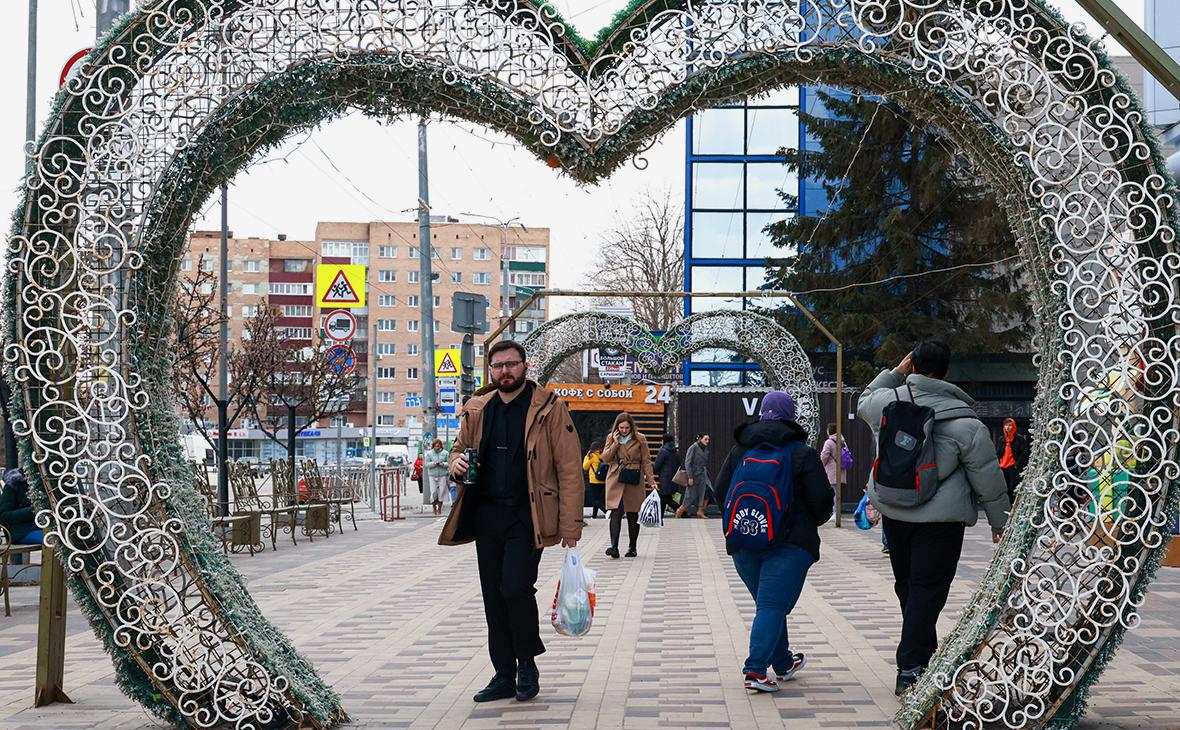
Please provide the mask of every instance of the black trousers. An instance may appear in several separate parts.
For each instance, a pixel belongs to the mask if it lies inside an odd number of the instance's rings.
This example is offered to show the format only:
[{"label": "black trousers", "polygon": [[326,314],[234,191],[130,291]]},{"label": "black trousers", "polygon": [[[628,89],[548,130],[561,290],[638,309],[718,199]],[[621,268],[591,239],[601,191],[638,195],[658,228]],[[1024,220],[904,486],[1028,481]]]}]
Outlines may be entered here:
[{"label": "black trousers", "polygon": [[945,606],[961,553],[965,528],[962,523],[910,523],[882,517],[883,530],[889,546],[889,554],[895,581],[895,591],[901,607],[903,623],[901,636],[896,653],[896,662],[899,669],[926,667],[938,644],[936,625],[940,612]]},{"label": "black trousers", "polygon": [[533,532],[527,517],[510,508],[480,504],[476,532],[476,553],[487,626],[490,658],[497,673],[514,677],[519,661],[531,659],[545,651],[539,632],[539,616],[535,597],[538,566],[542,551],[534,547]]}]

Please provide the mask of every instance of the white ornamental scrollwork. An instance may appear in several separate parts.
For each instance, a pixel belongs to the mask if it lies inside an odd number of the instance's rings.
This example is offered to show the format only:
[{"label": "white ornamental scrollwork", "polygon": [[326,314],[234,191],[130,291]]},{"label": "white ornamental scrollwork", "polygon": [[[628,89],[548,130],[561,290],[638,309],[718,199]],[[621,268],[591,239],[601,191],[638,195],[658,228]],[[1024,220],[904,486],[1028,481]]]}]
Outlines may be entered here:
[{"label": "white ornamental scrollwork", "polygon": [[580,180],[600,180],[688,111],[791,82],[827,81],[890,97],[937,126],[971,159],[1006,203],[1038,309],[1040,384],[1034,411],[1036,444],[1011,527],[966,613],[895,720],[911,728],[938,705],[937,725],[973,728],[1069,724],[1124,630],[1136,624],[1142,593],[1161,551],[1177,478],[1178,256],[1172,190],[1137,103],[1094,43],[1035,0],[712,0],[641,4],[593,49],[575,39],[551,8],[523,0],[476,0],[447,4],[410,0],[152,0],[103,42],[64,89],[29,162],[25,202],[8,243],[4,361],[13,390],[14,424],[35,491],[51,508],[38,518],[61,548],[89,618],[116,655],[124,689],[167,720],[196,727],[329,726],[346,718],[337,698],[258,609],[212,546],[175,448],[160,350],[169,326],[160,316],[185,228],[211,188],[239,170],[262,145],[356,105],[389,116],[411,109],[461,117],[509,133]]}]

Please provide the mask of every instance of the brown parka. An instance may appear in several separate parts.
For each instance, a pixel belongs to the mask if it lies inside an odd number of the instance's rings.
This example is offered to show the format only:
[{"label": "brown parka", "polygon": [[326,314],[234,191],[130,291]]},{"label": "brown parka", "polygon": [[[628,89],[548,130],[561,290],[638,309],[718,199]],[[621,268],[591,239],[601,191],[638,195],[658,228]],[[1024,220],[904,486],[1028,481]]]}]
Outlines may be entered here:
[{"label": "brown parka", "polygon": [[[525,435],[526,468],[535,545],[539,548],[555,545],[562,539],[580,540],[583,526],[584,491],[580,442],[567,406],[554,392],[530,380],[533,386],[532,399],[526,416]],[[453,474],[455,461],[469,448],[478,449],[483,439],[484,410],[488,403],[498,392],[494,385],[488,385],[468,401],[462,411],[459,435],[452,447],[449,463]],[[459,483],[457,496],[438,542],[442,545],[464,544],[475,540],[476,498],[464,499],[467,490],[479,488]]]},{"label": "brown parka", "polygon": [[[615,509],[623,502],[624,512],[638,512],[645,497],[645,490],[656,483],[649,444],[645,436],[636,429],[632,429],[632,436],[626,444],[621,444],[616,440],[610,440],[603,451],[603,460],[610,464],[606,482],[606,505],[608,509]],[[623,484],[620,479],[621,468],[640,470],[641,483],[633,485]]]}]

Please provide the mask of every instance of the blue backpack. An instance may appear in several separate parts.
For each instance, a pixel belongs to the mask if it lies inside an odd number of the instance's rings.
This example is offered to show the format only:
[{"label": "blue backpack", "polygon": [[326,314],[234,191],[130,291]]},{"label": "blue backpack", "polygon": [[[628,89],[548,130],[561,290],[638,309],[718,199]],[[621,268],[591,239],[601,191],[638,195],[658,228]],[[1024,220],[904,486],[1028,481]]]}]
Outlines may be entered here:
[{"label": "blue backpack", "polygon": [[724,511],[724,529],[727,545],[732,550],[765,551],[775,545],[775,535],[784,528],[784,516],[793,505],[792,472],[792,456],[796,443],[792,440],[780,448],[768,443],[748,450],[733,476]]}]

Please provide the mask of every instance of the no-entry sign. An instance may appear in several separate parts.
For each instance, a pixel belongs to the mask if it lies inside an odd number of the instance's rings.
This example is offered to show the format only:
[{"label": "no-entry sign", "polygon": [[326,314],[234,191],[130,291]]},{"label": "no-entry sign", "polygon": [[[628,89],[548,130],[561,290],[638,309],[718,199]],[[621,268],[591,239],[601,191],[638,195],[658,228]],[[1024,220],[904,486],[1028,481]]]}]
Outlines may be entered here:
[{"label": "no-entry sign", "polygon": [[347,342],[355,336],[357,325],[355,317],[349,312],[345,310],[334,310],[327,315],[324,320],[324,330],[328,337],[337,342]]}]

